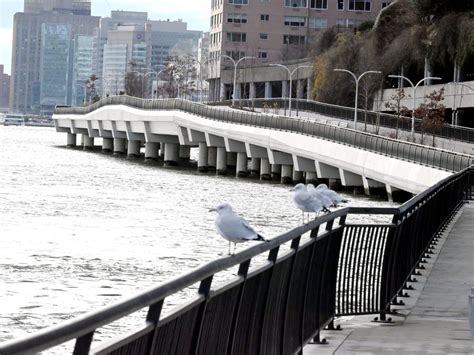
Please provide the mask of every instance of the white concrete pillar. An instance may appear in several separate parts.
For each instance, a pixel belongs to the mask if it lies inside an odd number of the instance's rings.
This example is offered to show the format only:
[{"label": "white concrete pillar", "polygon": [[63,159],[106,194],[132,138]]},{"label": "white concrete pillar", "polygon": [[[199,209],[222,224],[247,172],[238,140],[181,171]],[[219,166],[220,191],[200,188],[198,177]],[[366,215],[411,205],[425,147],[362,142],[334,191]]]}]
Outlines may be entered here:
[{"label": "white concrete pillar", "polygon": [[114,149],[114,155],[124,155],[126,152],[126,140],[123,138],[114,138],[114,145],[113,143]]},{"label": "white concrete pillar", "polygon": [[165,147],[164,164],[166,166],[176,166],[178,165],[179,155],[180,147],[179,149],[179,144],[175,143],[165,143]]},{"label": "white concrete pillar", "polygon": [[282,83],[282,98],[286,98],[289,97],[289,81],[285,80],[283,80]]},{"label": "white concrete pillar", "polygon": [[183,161],[189,161],[190,157],[190,153],[191,147],[187,145],[180,145],[179,148],[179,159]]},{"label": "white concrete pillar", "polygon": [[114,142],[113,138],[103,138],[102,148],[102,152],[107,153],[113,152],[114,150]]},{"label": "white concrete pillar", "polygon": [[281,165],[279,164],[272,164],[271,167],[271,176],[272,180],[280,180],[281,178]]},{"label": "white concrete pillar", "polygon": [[265,82],[265,98],[267,99],[272,98],[272,87],[271,82]]},{"label": "white concrete pillar", "polygon": [[304,79],[302,79],[297,81],[297,91],[296,95],[297,99],[303,99],[304,91]]},{"label": "white concrete pillar", "polygon": [[216,166],[217,174],[220,175],[226,175],[227,173],[227,153],[225,149],[225,147],[217,147],[217,162]]},{"label": "white concrete pillar", "polygon": [[93,150],[94,146],[94,138],[84,134],[83,137],[83,143],[84,141],[83,148],[85,150]]},{"label": "white concrete pillar", "polygon": [[247,177],[248,173],[247,168],[247,156],[245,152],[239,152],[238,154],[237,152],[236,172],[236,176],[239,177]]},{"label": "white concrete pillar", "polygon": [[217,147],[208,147],[208,170],[210,171],[214,171],[216,170],[217,160]]},{"label": "white concrete pillar", "polygon": [[255,177],[259,177],[260,175],[260,158],[251,158],[250,169],[250,176]]},{"label": "white concrete pillar", "polygon": [[303,171],[298,171],[293,169],[293,171],[292,178],[294,183],[304,182],[303,175]]},{"label": "white concrete pillar", "polygon": [[161,142],[158,144],[160,145],[159,156],[163,159],[164,159],[165,153],[165,143]]},{"label": "white concrete pillar", "polygon": [[249,85],[249,98],[252,99],[256,98],[256,84],[253,82],[252,81]]},{"label": "white concrete pillar", "polygon": [[67,133],[67,147],[75,147],[76,145],[77,135],[72,133]]},{"label": "white concrete pillar", "polygon": [[291,165],[282,165],[281,168],[281,183],[284,184],[292,184],[293,182],[293,166]]},{"label": "white concrete pillar", "polygon": [[261,158],[260,169],[260,180],[271,180],[271,166],[268,158]]},{"label": "white concrete pillar", "polygon": [[207,172],[208,170],[208,150],[207,146],[205,142],[200,142],[199,145],[198,164],[198,171],[201,172]]},{"label": "white concrete pillar", "polygon": [[131,158],[138,158],[140,155],[140,150],[141,142],[136,140],[129,140],[128,143],[127,152],[127,156]]},{"label": "white concrete pillar", "polygon": [[308,78],[307,81],[307,100],[310,100],[311,99],[312,83],[311,78]]},{"label": "white concrete pillar", "polygon": [[145,160],[152,160],[157,161],[158,159],[158,155],[159,147],[160,147],[159,143],[153,142],[146,142],[145,145]]},{"label": "white concrete pillar", "polygon": [[310,183],[315,184],[316,181],[317,183],[317,176],[316,172],[306,172],[306,183]]}]

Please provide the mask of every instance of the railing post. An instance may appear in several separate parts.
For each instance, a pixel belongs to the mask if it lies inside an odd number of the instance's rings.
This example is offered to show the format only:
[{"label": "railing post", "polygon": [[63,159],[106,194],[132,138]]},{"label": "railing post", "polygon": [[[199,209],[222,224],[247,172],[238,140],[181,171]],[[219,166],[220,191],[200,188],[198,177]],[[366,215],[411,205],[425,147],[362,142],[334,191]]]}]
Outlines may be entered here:
[{"label": "railing post", "polygon": [[88,333],[83,336],[76,339],[76,341],[73,352],[73,355],[85,355],[89,354],[90,349],[94,333],[94,331]]},{"label": "railing post", "polygon": [[199,353],[199,347],[201,334],[205,316],[208,300],[213,278],[213,275],[201,281],[199,288],[198,293],[204,297],[204,300],[202,304],[199,309],[196,320],[192,344],[193,344],[192,349],[196,350],[195,351],[195,355]]}]

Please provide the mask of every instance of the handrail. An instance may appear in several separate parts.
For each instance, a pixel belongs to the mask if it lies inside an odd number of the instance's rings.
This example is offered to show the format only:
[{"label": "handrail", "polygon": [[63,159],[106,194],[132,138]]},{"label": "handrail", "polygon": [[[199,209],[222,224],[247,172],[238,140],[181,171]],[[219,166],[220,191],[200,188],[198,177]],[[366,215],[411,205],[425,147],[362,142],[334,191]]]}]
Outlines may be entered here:
[{"label": "handrail", "polygon": [[87,107],[56,107],[55,116],[59,115],[72,114],[84,115],[107,105],[123,105],[135,108],[149,110],[179,110],[203,116],[209,119],[237,124],[245,124],[258,127],[280,130],[312,136],[375,152],[396,158],[415,162],[449,171],[459,171],[471,165],[474,160],[472,156],[409,142],[397,140],[347,128],[341,128],[316,122],[310,122],[297,118],[274,116],[270,119],[267,115],[261,115],[251,112],[225,111],[202,104],[180,99],[169,99],[151,100],[135,98],[127,96],[115,96],[105,98]]},{"label": "handrail", "polygon": [[[297,106],[300,111],[306,111],[320,113],[326,116],[349,121],[353,121],[354,108],[321,102],[312,100],[298,99],[294,99]],[[378,119],[380,126],[390,128],[397,128],[409,132],[411,129],[411,117],[400,116],[400,120],[397,115],[361,109],[360,114],[367,113],[368,124],[376,124]],[[469,127],[457,126],[449,124],[445,124],[442,128],[440,132],[435,132],[435,136],[445,138],[474,143],[474,129]],[[284,98],[269,98],[267,99],[259,98],[247,99],[236,100],[236,107],[254,107],[263,108],[264,103],[281,103],[283,108],[287,100]],[[230,106],[230,101],[222,101],[218,102],[211,102],[207,104],[218,106]],[[422,132],[419,126],[422,120],[415,117],[415,131],[420,133]],[[364,124],[361,120],[359,123]]]},{"label": "handrail", "polygon": [[[95,330],[101,327],[145,307],[149,307],[146,331],[129,342],[144,341],[150,346],[148,331],[158,332],[167,325],[159,322],[162,302],[165,298],[187,287],[200,282],[200,295],[194,306],[199,308],[200,322],[204,322],[205,310],[213,275],[239,264],[240,283],[224,287],[238,287],[240,298],[244,295],[245,283],[251,282],[251,274],[247,274],[251,259],[263,253],[269,252],[268,260],[272,268],[254,272],[269,272],[270,278],[274,268],[284,264],[292,271],[298,265],[307,276],[295,274],[299,279],[297,284],[305,287],[302,314],[292,308],[291,318],[299,315],[295,326],[301,326],[302,337],[295,343],[284,343],[280,345],[293,351],[299,349],[337,315],[350,314],[368,314],[380,312],[383,318],[390,310],[390,303],[395,298],[422,258],[431,241],[466,198],[471,198],[474,181],[474,165],[439,182],[398,208],[345,208],[319,218],[272,239],[267,243],[258,244],[233,256],[217,259],[181,276],[165,282],[135,296],[30,335],[22,339],[0,343],[0,354],[5,355],[38,352],[77,338],[75,354],[88,354]],[[393,216],[393,224],[355,225],[346,225],[345,221],[348,214],[384,214]],[[300,300],[302,296],[292,289],[291,278],[286,281],[287,292],[286,313],[288,309],[290,295]],[[354,278],[360,270],[366,270],[368,277],[353,284],[347,284],[345,280]],[[292,252],[279,258],[278,253],[280,245],[291,241]],[[311,231],[311,241],[300,245],[300,237]],[[316,327],[313,319],[304,320],[306,311],[318,318]],[[362,250],[370,249],[372,256],[356,251],[357,245]],[[322,233],[318,233],[320,226],[327,225]],[[117,344],[129,346],[119,339]],[[282,277],[278,272],[274,277]],[[267,288],[267,297],[271,293]],[[317,297],[317,302],[311,296]],[[228,313],[233,311],[224,309]]]}]

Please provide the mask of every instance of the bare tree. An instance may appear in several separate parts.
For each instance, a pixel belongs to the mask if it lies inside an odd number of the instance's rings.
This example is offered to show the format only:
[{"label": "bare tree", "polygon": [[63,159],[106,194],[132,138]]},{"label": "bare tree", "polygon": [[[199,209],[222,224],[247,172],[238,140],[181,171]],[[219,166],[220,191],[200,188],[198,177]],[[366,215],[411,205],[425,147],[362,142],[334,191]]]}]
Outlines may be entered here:
[{"label": "bare tree", "polygon": [[139,97],[143,97],[144,95],[144,91],[143,87],[144,83],[144,79],[143,76],[136,72],[127,72],[126,76],[125,77],[125,93],[130,96]]},{"label": "bare tree", "polygon": [[402,114],[406,113],[408,111],[407,107],[401,105],[401,101],[407,97],[403,88],[398,88],[395,92],[390,98],[390,101],[389,101],[385,103],[385,107],[391,111],[394,111],[397,117],[396,120],[396,131],[395,138],[398,139],[399,131],[399,126],[402,119]]},{"label": "bare tree", "polygon": [[[444,99],[444,88],[441,88],[438,92],[436,90],[425,96],[426,101],[418,107],[415,111],[415,117],[422,119],[421,126],[422,134],[425,132],[432,134],[432,146],[435,147],[435,137],[436,133],[440,131],[445,124],[445,105],[441,103]],[[422,139],[423,141],[423,134]]]}]

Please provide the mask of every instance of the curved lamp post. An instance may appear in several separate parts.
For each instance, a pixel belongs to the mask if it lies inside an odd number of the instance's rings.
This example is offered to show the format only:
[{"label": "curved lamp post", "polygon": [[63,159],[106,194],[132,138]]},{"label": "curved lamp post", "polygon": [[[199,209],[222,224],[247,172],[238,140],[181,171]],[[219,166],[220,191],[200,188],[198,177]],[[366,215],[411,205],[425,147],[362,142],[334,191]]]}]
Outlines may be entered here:
[{"label": "curved lamp post", "polygon": [[270,66],[275,66],[283,68],[287,70],[289,77],[290,84],[289,91],[289,115],[291,118],[292,114],[291,110],[292,104],[292,78],[293,74],[297,72],[298,69],[303,68],[312,68],[312,67],[308,65],[304,65],[298,66],[294,69],[291,72],[290,70],[288,67],[288,66],[281,64],[270,64]]},{"label": "curved lamp post", "polygon": [[90,97],[88,101],[87,99],[87,88],[84,84],[77,82],[76,81],[75,85],[83,88],[84,95],[84,99],[83,101],[84,103],[88,103],[90,107],[91,102]]},{"label": "curved lamp post", "polygon": [[200,101],[202,104],[203,100],[203,88],[202,71],[202,66],[206,63],[213,59],[212,58],[208,58],[203,61],[202,62],[197,59],[193,58],[199,65],[199,76],[200,94]]},{"label": "curved lamp post", "polygon": [[355,99],[354,120],[354,129],[357,130],[357,120],[358,100],[358,88],[360,79],[367,74],[382,74],[382,72],[380,71],[374,71],[372,70],[366,71],[361,74],[357,77],[354,73],[346,69],[334,69],[334,71],[341,72],[345,72],[351,75],[353,78],[355,82],[356,86]]},{"label": "curved lamp post", "polygon": [[224,57],[230,59],[232,62],[234,66],[233,86],[232,105],[233,108],[235,105],[235,98],[236,90],[235,92],[236,85],[236,81],[237,67],[240,62],[247,59],[255,59],[255,57],[249,56],[245,56],[236,61],[231,57],[227,55],[219,55],[220,57]]},{"label": "curved lamp post", "polygon": [[423,82],[427,80],[441,80],[441,78],[439,77],[426,77],[422,79],[415,85],[413,83],[410,79],[402,75],[388,75],[388,77],[393,78],[400,78],[405,80],[412,86],[413,90],[413,104],[411,128],[411,135],[412,141],[414,141],[415,131],[415,119],[416,99],[416,90],[419,85]]}]

